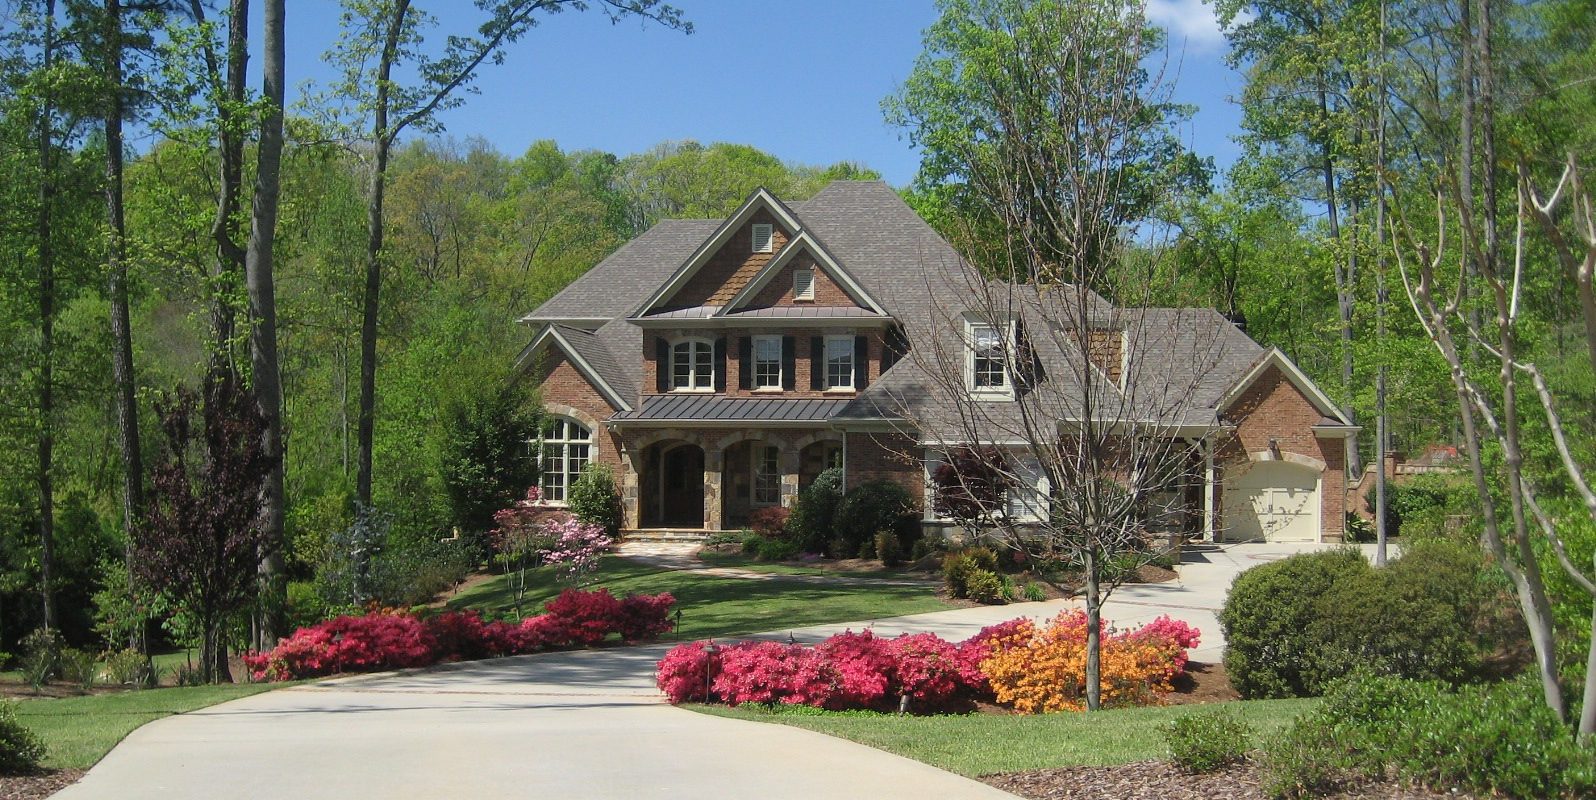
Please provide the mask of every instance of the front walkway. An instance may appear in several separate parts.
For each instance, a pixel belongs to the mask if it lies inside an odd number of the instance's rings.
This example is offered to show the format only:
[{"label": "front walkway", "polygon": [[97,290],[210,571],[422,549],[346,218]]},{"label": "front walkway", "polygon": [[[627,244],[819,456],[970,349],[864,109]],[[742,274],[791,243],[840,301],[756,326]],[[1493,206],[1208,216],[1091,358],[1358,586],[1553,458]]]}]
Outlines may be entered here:
[{"label": "front walkway", "polygon": [[[725,719],[667,706],[653,685],[654,666],[668,644],[546,654],[457,664],[409,673],[356,676],[279,690],[156,721],[135,731],[76,784],[55,796],[64,800],[196,800],[214,798],[412,798],[521,797],[580,798],[858,797],[950,800],[1012,797],[991,787],[894,755],[798,728]],[[1217,661],[1223,649],[1215,617],[1233,575],[1250,566],[1316,546],[1236,545],[1192,552],[1177,582],[1120,588],[1104,610],[1109,620],[1132,625],[1166,613],[1196,625],[1204,636],[1194,660]],[[770,636],[812,642],[846,628],[872,627],[880,635],[930,631],[957,642],[986,625],[1022,615],[1044,618],[1074,604],[1070,600],[951,610],[891,619],[772,632]]]}]

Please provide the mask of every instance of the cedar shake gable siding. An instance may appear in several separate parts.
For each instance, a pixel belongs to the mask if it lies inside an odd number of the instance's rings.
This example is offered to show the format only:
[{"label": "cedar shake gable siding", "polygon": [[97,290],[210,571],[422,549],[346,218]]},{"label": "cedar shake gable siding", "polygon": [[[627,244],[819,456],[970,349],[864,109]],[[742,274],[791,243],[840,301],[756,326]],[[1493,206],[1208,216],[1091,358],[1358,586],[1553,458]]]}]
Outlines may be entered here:
[{"label": "cedar shake gable siding", "polygon": [[[659,304],[662,309],[675,309],[702,306],[723,306],[745,287],[788,241],[793,235],[766,208],[759,208],[729,239],[676,293]],[[753,228],[754,224],[770,224],[772,228],[772,252],[753,252]]]}]

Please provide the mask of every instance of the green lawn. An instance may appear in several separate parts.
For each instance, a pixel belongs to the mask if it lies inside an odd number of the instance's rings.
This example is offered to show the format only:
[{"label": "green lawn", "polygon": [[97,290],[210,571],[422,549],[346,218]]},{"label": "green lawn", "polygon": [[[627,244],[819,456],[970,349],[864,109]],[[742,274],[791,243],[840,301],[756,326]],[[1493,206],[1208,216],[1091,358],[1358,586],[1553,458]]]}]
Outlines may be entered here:
[{"label": "green lawn", "polygon": [[833,570],[796,564],[763,562],[743,554],[703,552],[698,556],[701,561],[714,567],[729,567],[770,574],[811,575],[849,577],[896,579],[927,579],[923,574],[910,574],[898,569]]},{"label": "green lawn", "polygon": [[[590,588],[605,587],[615,594],[672,592],[681,611],[681,628],[668,639],[695,639],[741,635],[836,622],[864,620],[949,609],[929,588],[897,586],[832,586],[780,579],[760,580],[714,577],[690,571],[666,570],[615,557],[606,557],[585,585]],[[514,610],[508,578],[501,576],[466,590],[448,602],[449,608],[472,608],[499,615]],[[529,591],[523,602],[523,613],[536,613],[565,586],[556,582],[553,572],[545,567],[529,578]]]},{"label": "green lawn", "polygon": [[[694,705],[686,707],[712,715],[762,722],[787,724],[858,742],[968,776],[1079,765],[1108,765],[1166,757],[1159,726],[1176,717],[1196,711],[1196,706],[1174,706],[1111,710],[1095,714],[1067,713],[1027,716],[984,714],[906,717],[870,712],[825,712],[805,707],[739,707]],[[1252,725],[1258,734],[1256,746],[1319,701],[1314,699],[1237,701],[1224,706]]]},{"label": "green lawn", "polygon": [[40,736],[47,747],[45,766],[55,768],[88,769],[135,728],[154,720],[277,688],[287,684],[229,684],[225,685],[155,689],[56,699],[33,699],[17,701],[13,706],[20,721]]}]

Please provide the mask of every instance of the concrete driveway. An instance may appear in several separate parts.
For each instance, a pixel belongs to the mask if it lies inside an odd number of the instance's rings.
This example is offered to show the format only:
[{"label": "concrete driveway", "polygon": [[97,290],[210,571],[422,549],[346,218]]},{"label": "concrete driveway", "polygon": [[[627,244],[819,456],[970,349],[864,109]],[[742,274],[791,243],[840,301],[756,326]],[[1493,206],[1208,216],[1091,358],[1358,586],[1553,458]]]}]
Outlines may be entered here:
[{"label": "concrete driveway", "polygon": [[[668,645],[548,654],[457,664],[412,673],[348,677],[262,694],[151,723],[135,731],[79,782],[56,795],[60,800],[249,798],[695,798],[1002,798],[1011,796],[977,782],[868,747],[787,726],[727,720],[667,706],[653,685],[653,667]],[[1216,618],[1233,576],[1252,566],[1319,546],[1247,544],[1189,550],[1176,582],[1117,589],[1105,608],[1105,617],[1124,628],[1167,614],[1199,626],[1204,638],[1193,659],[1218,662],[1224,649]],[[1022,615],[1045,619],[1076,602],[1052,601],[953,610],[882,620],[774,632],[769,636],[812,642],[846,628],[872,627],[879,635],[931,631],[956,642],[986,625]]]}]

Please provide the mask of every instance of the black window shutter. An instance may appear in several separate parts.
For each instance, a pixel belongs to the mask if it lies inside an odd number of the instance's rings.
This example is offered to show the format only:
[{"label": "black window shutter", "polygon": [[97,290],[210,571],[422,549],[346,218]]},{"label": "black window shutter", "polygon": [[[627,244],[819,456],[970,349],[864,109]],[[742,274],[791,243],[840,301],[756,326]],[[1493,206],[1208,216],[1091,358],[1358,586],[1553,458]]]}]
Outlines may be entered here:
[{"label": "black window shutter", "polygon": [[815,336],[810,340],[811,358],[810,388],[815,391],[824,390],[826,386],[825,341],[823,337]]},{"label": "black window shutter", "polygon": [[714,391],[723,393],[726,389],[727,345],[727,337],[718,337],[714,343]]},{"label": "black window shutter", "polygon": [[868,337],[860,335],[855,337],[854,344],[854,389],[863,390],[868,384],[869,362],[868,356],[869,352]]},{"label": "black window shutter", "polygon": [[670,390],[671,371],[671,350],[669,342],[665,339],[656,337],[656,359],[657,363],[656,384],[656,392],[665,393]]},{"label": "black window shutter", "polygon": [[796,344],[796,336],[782,336],[782,385],[784,390],[791,391],[795,389]]},{"label": "black window shutter", "polygon": [[742,390],[748,390],[752,388],[753,383],[753,349],[751,336],[739,337],[739,357],[740,371],[738,387]]}]

